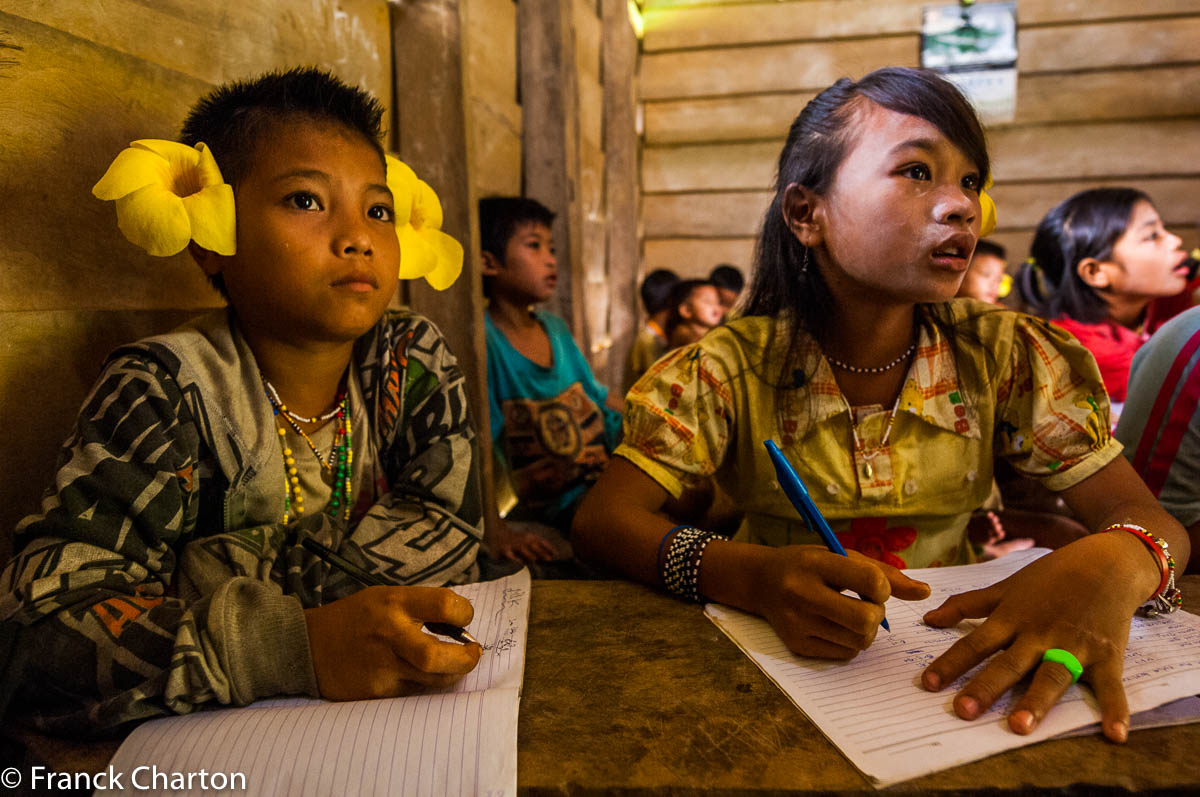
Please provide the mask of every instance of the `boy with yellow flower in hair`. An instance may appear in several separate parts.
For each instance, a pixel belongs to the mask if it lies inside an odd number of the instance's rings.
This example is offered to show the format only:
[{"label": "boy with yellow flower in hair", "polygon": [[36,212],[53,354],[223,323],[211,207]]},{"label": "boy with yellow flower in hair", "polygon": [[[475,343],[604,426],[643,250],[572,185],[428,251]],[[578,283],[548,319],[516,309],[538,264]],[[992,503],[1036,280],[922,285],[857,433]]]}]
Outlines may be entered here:
[{"label": "boy with yellow flower in hair", "polygon": [[[229,307],[111,354],[61,453],[58,472],[39,513],[22,521],[16,535],[17,556],[4,572],[0,609],[8,665],[3,679],[18,708],[43,729],[65,732],[106,729],[170,712],[187,713],[207,703],[244,704],[272,695],[305,694],[344,700],[395,695],[426,685],[446,686],[476,666],[481,648],[441,640],[421,630],[426,620],[466,625],[473,615],[469,602],[441,586],[474,579],[482,532],[480,494],[463,375],[434,324],[412,312],[387,310],[399,277],[423,276],[437,287],[446,287],[461,271],[462,247],[441,232],[437,196],[379,145],[382,108],[372,96],[316,69],[298,69],[222,86],[198,102],[184,124],[180,142],[141,141],[120,155],[94,189],[100,198],[115,199],[122,232],[153,254],[172,255],[187,246]],[[313,539],[395,587],[365,588],[308,551]]]}]

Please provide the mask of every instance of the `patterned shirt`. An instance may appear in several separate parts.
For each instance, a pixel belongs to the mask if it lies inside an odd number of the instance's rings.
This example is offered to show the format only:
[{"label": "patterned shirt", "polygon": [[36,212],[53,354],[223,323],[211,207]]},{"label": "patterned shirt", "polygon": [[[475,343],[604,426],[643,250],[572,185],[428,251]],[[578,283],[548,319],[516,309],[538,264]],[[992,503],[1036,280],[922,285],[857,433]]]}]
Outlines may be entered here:
[{"label": "patterned shirt", "polygon": [[281,440],[255,361],[231,314],[221,311],[162,335],[119,349],[110,357],[61,452],[57,474],[40,513],[21,521],[16,538],[18,554],[3,573],[0,615],[7,641],[20,629],[3,674],[6,684],[21,678],[17,704],[42,728],[69,733],[112,727],[170,712],[187,713],[206,703],[243,704],[275,694],[316,693],[303,610],[347,595],[361,587],[299,546],[300,538],[311,535],[356,564],[398,584],[443,584],[474,579],[482,531],[479,489],[463,375],[440,333],[426,318],[393,311],[355,343],[351,370],[354,430],[356,508],[350,524],[310,508],[303,517],[284,526],[285,486]]},{"label": "patterned shirt", "polygon": [[617,450],[674,495],[711,476],[746,514],[736,539],[775,546],[821,542],[804,525],[780,489],[763,441],[774,438],[788,457],[844,545],[901,568],[964,563],[972,558],[965,533],[968,516],[989,497],[994,456],[1003,456],[1024,474],[1040,478],[1050,489],[1061,490],[1080,482],[1120,454],[1121,446],[1110,438],[1106,396],[1092,357],[1070,337],[1040,319],[1000,310],[973,300],[956,300],[940,307],[954,334],[922,326],[886,445],[882,445],[891,407],[854,407],[861,450],[855,451],[850,409],[816,340],[801,330],[788,390],[778,392],[789,333],[784,323],[760,316],[741,318],[662,359],[629,391],[623,443]]},{"label": "patterned shirt", "polygon": [[604,468],[620,434],[621,414],[605,405],[608,389],[598,382],[562,319],[548,313],[536,312],[536,317],[548,335],[552,358],[551,366],[543,366],[522,355],[485,313],[491,430],[500,470],[510,481],[518,503],[509,518],[537,521],[565,529],[578,501]]}]

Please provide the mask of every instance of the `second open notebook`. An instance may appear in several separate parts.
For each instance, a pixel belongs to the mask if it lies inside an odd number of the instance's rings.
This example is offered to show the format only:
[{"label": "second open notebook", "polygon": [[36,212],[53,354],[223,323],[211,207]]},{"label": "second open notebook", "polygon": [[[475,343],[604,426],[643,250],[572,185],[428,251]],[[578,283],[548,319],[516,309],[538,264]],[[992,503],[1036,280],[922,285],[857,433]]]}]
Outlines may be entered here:
[{"label": "second open notebook", "polygon": [[[473,603],[476,616],[467,628],[485,648],[477,668],[450,690],[400,698],[336,703],[304,698],[264,700],[243,708],[211,710],[148,722],[138,727],[121,746],[111,762],[115,772],[129,773],[125,782],[141,793],[140,783],[152,786],[146,793],[199,794],[201,789],[157,788],[171,785],[170,773],[242,773],[248,793],[258,795],[511,795],[516,793],[516,748],[519,695],[523,674],[530,591],[529,571],[525,569],[507,578],[453,588]],[[168,773],[166,781],[155,781],[154,773]]]},{"label": "second open notebook", "polygon": [[[926,692],[918,683],[924,668],[973,626],[969,620],[950,630],[927,627],[920,618],[951,595],[995,583],[1049,551],[1035,548],[983,564],[907,571],[909,576],[929,583],[933,593],[925,601],[907,602],[892,598],[885,607],[893,633],[879,632],[870,648],[848,663],[799,657],[790,652],[765,620],[721,605],[709,604],[705,612],[788,696],[863,773],[881,787],[1046,739],[1099,721],[1099,713],[1091,690],[1075,684],[1032,734],[1022,737],[1008,730],[1005,718],[1014,700],[1011,693],[997,702],[987,714],[969,723],[957,717],[951,708],[954,695],[967,681],[966,675],[939,693]],[[1134,618],[1124,664],[1124,683],[1131,710],[1138,713],[1200,692],[1200,618],[1184,611],[1152,619]]]}]

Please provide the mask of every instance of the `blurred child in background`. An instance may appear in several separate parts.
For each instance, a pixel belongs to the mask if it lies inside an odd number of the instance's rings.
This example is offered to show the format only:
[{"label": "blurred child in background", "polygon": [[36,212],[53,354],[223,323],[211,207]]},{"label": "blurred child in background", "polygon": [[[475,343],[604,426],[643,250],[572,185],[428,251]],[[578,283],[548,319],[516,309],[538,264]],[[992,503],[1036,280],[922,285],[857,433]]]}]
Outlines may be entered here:
[{"label": "blurred child in background", "polygon": [[724,263],[714,267],[708,279],[717,289],[720,302],[727,317],[734,308],[744,288],[745,281],[742,272],[731,264]]},{"label": "blurred child in background", "polygon": [[627,383],[632,383],[669,349],[666,329],[671,313],[671,291],[680,280],[676,273],[667,269],[657,269],[646,276],[640,287],[641,300],[647,316],[647,322],[637,336],[630,351]]},{"label": "blurred child in background", "polygon": [[968,270],[956,296],[974,298],[992,304],[998,304],[1000,299],[1007,293],[1004,279],[1007,265],[1006,260],[1006,251],[1004,247],[989,240],[979,240],[977,244]]},{"label": "blurred child in background", "polygon": [[[1071,332],[1095,357],[1111,400],[1115,420],[1125,399],[1130,365],[1134,353],[1154,330],[1145,327],[1146,310],[1154,299],[1177,296],[1186,289],[1189,275],[1186,253],[1180,247],[1181,239],[1168,231],[1147,194],[1134,188],[1110,187],[1092,189],[1077,193],[1051,210],[1038,225],[1028,260],[1017,279],[1021,295],[1032,311]],[[1168,319],[1158,317],[1157,325]]]},{"label": "blurred child in background", "polygon": [[708,331],[721,324],[725,312],[717,288],[710,281],[694,279],[682,281],[675,285],[672,291],[670,301],[670,315],[666,331],[671,349],[699,341]]},{"label": "blurred child in background", "polygon": [[485,316],[490,425],[498,483],[509,486],[516,505],[489,508],[496,533],[488,541],[492,555],[532,563],[570,557],[562,532],[567,530],[579,500],[604,467],[621,434],[620,397],[598,382],[562,319],[535,307],[552,297],[557,283],[557,264],[551,230],[554,213],[532,198],[494,197],[479,201],[485,295],[490,299]]}]

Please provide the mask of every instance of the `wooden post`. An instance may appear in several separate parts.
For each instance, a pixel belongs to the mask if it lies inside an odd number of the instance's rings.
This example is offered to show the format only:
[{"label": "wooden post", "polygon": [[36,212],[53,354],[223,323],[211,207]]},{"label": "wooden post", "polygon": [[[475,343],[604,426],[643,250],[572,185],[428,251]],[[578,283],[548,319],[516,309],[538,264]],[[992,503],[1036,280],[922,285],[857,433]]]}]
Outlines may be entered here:
[{"label": "wooden post", "polygon": [[572,10],[569,0],[521,0],[518,4],[519,86],[523,120],[523,160],[524,194],[541,202],[557,214],[552,230],[558,251],[558,290],[546,308],[564,318],[583,351],[588,351],[582,309],[581,237],[576,192],[579,165],[578,90],[574,51],[574,34],[570,23]]},{"label": "wooden post", "polygon": [[629,388],[626,371],[629,352],[637,333],[640,314],[638,287],[638,266],[640,258],[640,244],[638,232],[639,202],[639,144],[636,126],[635,84],[638,54],[638,43],[629,20],[626,0],[601,0],[604,115],[605,199],[607,218],[607,245],[609,301],[609,336],[612,342],[607,365],[606,382],[623,392]]},{"label": "wooden post", "polygon": [[395,96],[394,131],[396,152],[438,193],[444,210],[443,229],[462,243],[465,251],[463,274],[447,291],[436,291],[419,279],[402,284],[410,307],[434,320],[447,339],[465,375],[477,434],[476,452],[480,465],[484,506],[494,501],[490,428],[487,395],[484,302],[477,253],[480,249],[477,203],[470,180],[471,168],[465,116],[467,89],[465,82],[461,9],[458,0],[409,0],[391,5]]}]

